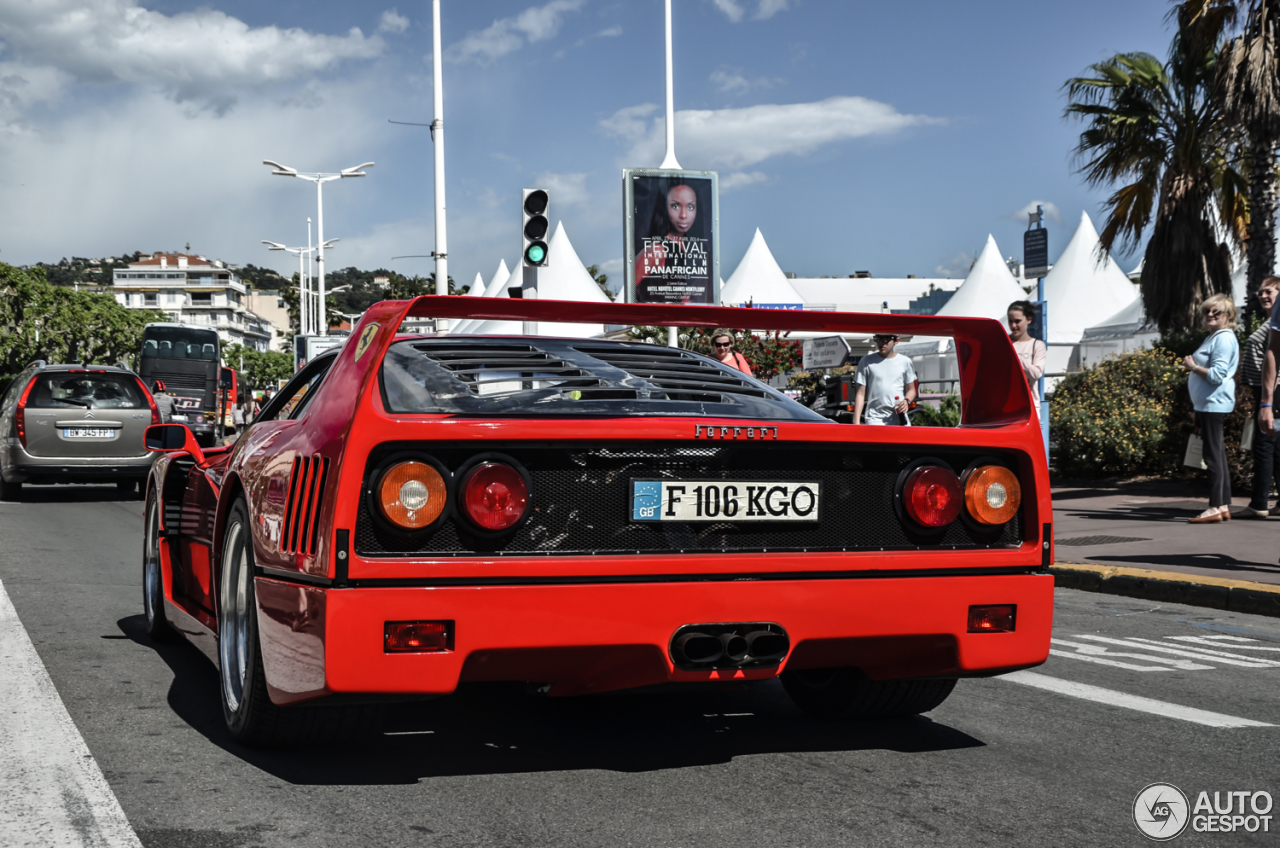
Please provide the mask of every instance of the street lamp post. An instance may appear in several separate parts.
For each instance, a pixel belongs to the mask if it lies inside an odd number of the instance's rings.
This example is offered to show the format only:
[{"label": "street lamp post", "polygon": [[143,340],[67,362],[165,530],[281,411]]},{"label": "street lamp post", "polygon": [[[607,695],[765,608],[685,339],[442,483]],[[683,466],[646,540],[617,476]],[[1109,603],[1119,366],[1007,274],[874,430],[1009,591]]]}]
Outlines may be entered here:
[{"label": "street lamp post", "polygon": [[272,166],[274,175],[295,177],[315,182],[317,189],[317,270],[318,310],[321,320],[318,335],[328,336],[327,320],[322,320],[325,315],[324,252],[326,244],[323,233],[324,224],[322,187],[324,183],[344,178],[367,176],[363,169],[374,166],[372,161],[334,173],[300,173],[297,169],[285,166],[271,160],[263,160],[263,164]]},{"label": "street lamp post", "polygon": [[[305,247],[288,247],[282,244],[266,240],[261,240],[271,251],[285,251],[299,256],[300,270],[299,285],[300,301],[299,305],[300,329],[302,335],[319,334],[316,329],[317,323],[317,305],[310,302],[311,294],[305,271],[306,262],[311,254],[318,249],[309,245]],[[330,247],[340,239],[334,238],[322,244],[321,247]],[[339,287],[335,292],[345,287]]]}]

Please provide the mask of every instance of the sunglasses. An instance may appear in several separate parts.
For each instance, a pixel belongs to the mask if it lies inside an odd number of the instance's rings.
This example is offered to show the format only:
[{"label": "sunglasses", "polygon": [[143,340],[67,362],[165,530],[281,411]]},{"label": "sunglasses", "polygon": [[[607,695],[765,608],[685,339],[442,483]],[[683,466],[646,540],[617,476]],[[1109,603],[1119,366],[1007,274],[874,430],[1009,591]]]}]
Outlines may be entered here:
[{"label": "sunglasses", "polygon": [[721,342],[713,342],[713,346],[717,348],[728,348],[732,347],[733,343],[731,342],[719,343]]},{"label": "sunglasses", "polygon": [[1209,317],[1216,318],[1221,316],[1225,313],[1221,310],[1208,309],[1203,311],[1204,317]]},{"label": "sunglasses", "polygon": [[894,341],[898,339],[898,336],[894,335],[889,335],[885,336],[877,335],[875,338],[876,343],[881,345],[891,341]]}]

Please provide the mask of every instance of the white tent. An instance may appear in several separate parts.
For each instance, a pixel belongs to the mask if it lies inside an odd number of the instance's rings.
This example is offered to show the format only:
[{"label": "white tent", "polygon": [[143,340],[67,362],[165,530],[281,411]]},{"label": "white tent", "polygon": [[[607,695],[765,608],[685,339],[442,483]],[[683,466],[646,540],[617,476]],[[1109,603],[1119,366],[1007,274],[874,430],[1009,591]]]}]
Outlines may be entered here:
[{"label": "white tent", "polygon": [[[482,295],[486,297],[508,297],[507,286],[510,277],[510,273],[504,259],[500,259],[499,265],[489,283],[481,288]],[[472,327],[480,322],[470,319],[462,321],[452,332],[456,334],[470,332]]]},{"label": "white tent", "polygon": [[1159,339],[1159,331],[1145,316],[1143,303],[1140,296],[1115,314],[1084,331],[1080,344],[1080,365],[1086,367],[1097,364],[1107,357],[1147,347]]},{"label": "white tent", "polygon": [[475,278],[475,279],[465,294],[468,296],[483,296],[485,288],[485,284],[482,276],[478,271]]},{"label": "white tent", "polygon": [[1087,212],[1082,212],[1079,225],[1052,269],[1045,278],[1045,290],[1049,311],[1049,343],[1074,345],[1080,341],[1085,329],[1097,322],[1099,315],[1114,315],[1135,299],[1134,285],[1108,254],[1100,265],[1097,260],[1098,234]]},{"label": "white tent", "polygon": [[803,305],[805,301],[790,283],[769,249],[758,228],[748,248],[734,272],[721,288],[721,304],[728,306],[739,306],[750,302],[758,306],[791,305]]},{"label": "white tent", "polygon": [[[583,265],[569,239],[561,221],[548,245],[548,265],[538,270],[538,299],[604,303],[610,301]],[[590,337],[602,334],[605,329],[599,324],[553,323],[538,323],[538,334],[544,336]],[[518,321],[486,320],[466,329],[466,333],[480,335],[523,335],[523,323]]]}]

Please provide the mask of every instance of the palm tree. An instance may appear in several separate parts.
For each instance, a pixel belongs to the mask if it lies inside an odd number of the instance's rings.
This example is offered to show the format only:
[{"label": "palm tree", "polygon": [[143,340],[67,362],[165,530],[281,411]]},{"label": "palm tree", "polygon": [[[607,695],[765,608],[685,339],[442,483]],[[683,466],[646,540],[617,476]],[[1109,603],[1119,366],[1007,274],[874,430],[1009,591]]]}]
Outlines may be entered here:
[{"label": "palm tree", "polygon": [[1280,141],[1280,57],[1276,46],[1280,34],[1280,0],[1249,0],[1244,32],[1227,43],[1221,54],[1217,71],[1216,94],[1222,101],[1227,118],[1241,131],[1249,179],[1248,186],[1249,221],[1247,230],[1246,253],[1248,270],[1247,303],[1252,311],[1261,312],[1256,296],[1261,280],[1274,273],[1276,258],[1275,230],[1277,203],[1276,149]]},{"label": "palm tree", "polygon": [[1100,236],[1099,259],[1118,246],[1123,251],[1137,246],[1149,225],[1151,233],[1145,254],[1141,284],[1146,313],[1163,331],[1193,327],[1197,304],[1212,294],[1230,291],[1231,260],[1227,246],[1219,241],[1219,213],[1232,238],[1243,235],[1246,217],[1242,177],[1229,160],[1230,127],[1219,100],[1213,96],[1217,52],[1235,15],[1234,6],[1224,0],[1183,0],[1169,13],[1177,27],[1167,63],[1145,53],[1120,53],[1089,67],[1090,75],[1068,80],[1066,115],[1087,123],[1075,151],[1080,171],[1090,186],[1118,186],[1106,202],[1106,221]]}]

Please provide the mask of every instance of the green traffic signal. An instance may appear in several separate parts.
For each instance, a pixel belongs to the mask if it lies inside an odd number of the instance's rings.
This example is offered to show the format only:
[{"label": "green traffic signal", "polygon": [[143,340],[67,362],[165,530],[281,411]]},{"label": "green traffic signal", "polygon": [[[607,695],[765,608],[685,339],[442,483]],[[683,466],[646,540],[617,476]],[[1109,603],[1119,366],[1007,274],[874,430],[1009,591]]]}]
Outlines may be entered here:
[{"label": "green traffic signal", "polygon": [[546,246],[540,243],[534,243],[529,246],[525,253],[525,257],[532,265],[539,265],[543,263],[547,254]]}]

